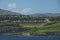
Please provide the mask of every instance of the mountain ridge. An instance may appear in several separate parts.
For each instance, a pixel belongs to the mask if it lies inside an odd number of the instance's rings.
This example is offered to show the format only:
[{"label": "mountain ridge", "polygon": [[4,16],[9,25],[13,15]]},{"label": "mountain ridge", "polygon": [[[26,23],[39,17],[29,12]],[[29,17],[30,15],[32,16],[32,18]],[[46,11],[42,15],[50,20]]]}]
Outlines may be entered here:
[{"label": "mountain ridge", "polygon": [[[0,9],[0,15],[24,15],[22,13],[14,12],[2,9]],[[30,15],[28,16],[60,16],[60,13],[35,13]]]},{"label": "mountain ridge", "polygon": [[33,14],[31,15],[33,16],[60,16],[60,13],[35,13]]},{"label": "mountain ridge", "polygon": [[2,9],[0,9],[0,15],[23,15],[20,13],[14,12]]}]

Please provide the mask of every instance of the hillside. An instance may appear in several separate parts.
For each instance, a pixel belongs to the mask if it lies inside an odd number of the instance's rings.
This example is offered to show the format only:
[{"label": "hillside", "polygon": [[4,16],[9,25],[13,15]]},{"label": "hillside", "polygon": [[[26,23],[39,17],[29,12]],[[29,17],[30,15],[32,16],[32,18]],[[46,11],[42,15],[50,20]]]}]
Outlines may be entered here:
[{"label": "hillside", "polygon": [[0,15],[22,15],[22,14],[15,12],[10,11],[2,9],[0,9]]},{"label": "hillside", "polygon": [[[54,14],[51,13],[47,14],[49,13],[43,14],[34,14],[31,16],[27,15],[23,15],[19,13],[9,11],[1,9],[0,10],[0,34],[4,35],[6,32],[6,34],[10,34],[10,36],[12,32],[12,35],[21,35],[23,32],[23,37],[25,32],[26,36],[27,34],[27,33],[32,36],[36,36],[45,35],[60,35],[60,13],[56,14],[58,13]],[[49,23],[46,19],[50,20],[50,21]],[[51,16],[49,17],[43,17],[44,16]],[[42,16],[42,17],[38,17],[38,16]],[[57,17],[52,17],[55,16]],[[9,17],[9,15],[10,15],[10,16]],[[13,16],[14,15],[16,16]],[[19,16],[18,17],[18,15],[19,15]],[[22,15],[22,16],[21,17],[21,15]],[[37,17],[34,17],[35,16]]]},{"label": "hillside", "polygon": [[60,13],[33,13],[35,14],[30,14],[33,16],[60,16]]}]

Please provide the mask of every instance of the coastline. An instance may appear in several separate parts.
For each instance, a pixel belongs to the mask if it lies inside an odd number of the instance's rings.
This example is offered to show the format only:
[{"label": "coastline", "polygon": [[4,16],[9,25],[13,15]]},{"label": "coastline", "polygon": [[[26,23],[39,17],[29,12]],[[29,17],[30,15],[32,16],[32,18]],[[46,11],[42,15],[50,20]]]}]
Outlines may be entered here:
[{"label": "coastline", "polygon": [[32,34],[32,35],[28,33],[21,32],[19,33],[1,33],[0,35],[9,35],[20,36],[60,36],[60,32],[58,35],[58,33],[52,34],[48,34],[50,35],[46,34],[42,34],[36,35]]}]

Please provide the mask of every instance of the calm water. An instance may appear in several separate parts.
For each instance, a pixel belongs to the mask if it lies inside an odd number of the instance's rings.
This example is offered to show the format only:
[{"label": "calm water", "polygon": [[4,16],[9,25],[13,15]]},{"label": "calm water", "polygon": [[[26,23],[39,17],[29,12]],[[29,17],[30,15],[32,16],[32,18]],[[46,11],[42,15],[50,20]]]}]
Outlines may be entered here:
[{"label": "calm water", "polygon": [[0,36],[0,40],[60,40],[60,36],[35,36],[37,37],[29,36],[31,37],[25,36]]}]

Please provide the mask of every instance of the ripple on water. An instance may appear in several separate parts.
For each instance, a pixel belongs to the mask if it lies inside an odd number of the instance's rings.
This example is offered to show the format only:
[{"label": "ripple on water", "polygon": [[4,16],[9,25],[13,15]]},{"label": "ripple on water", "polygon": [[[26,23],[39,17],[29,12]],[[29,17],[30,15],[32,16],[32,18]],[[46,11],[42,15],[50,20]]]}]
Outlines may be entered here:
[{"label": "ripple on water", "polygon": [[12,36],[0,36],[0,40],[60,40],[60,36],[14,36],[10,35]]}]

